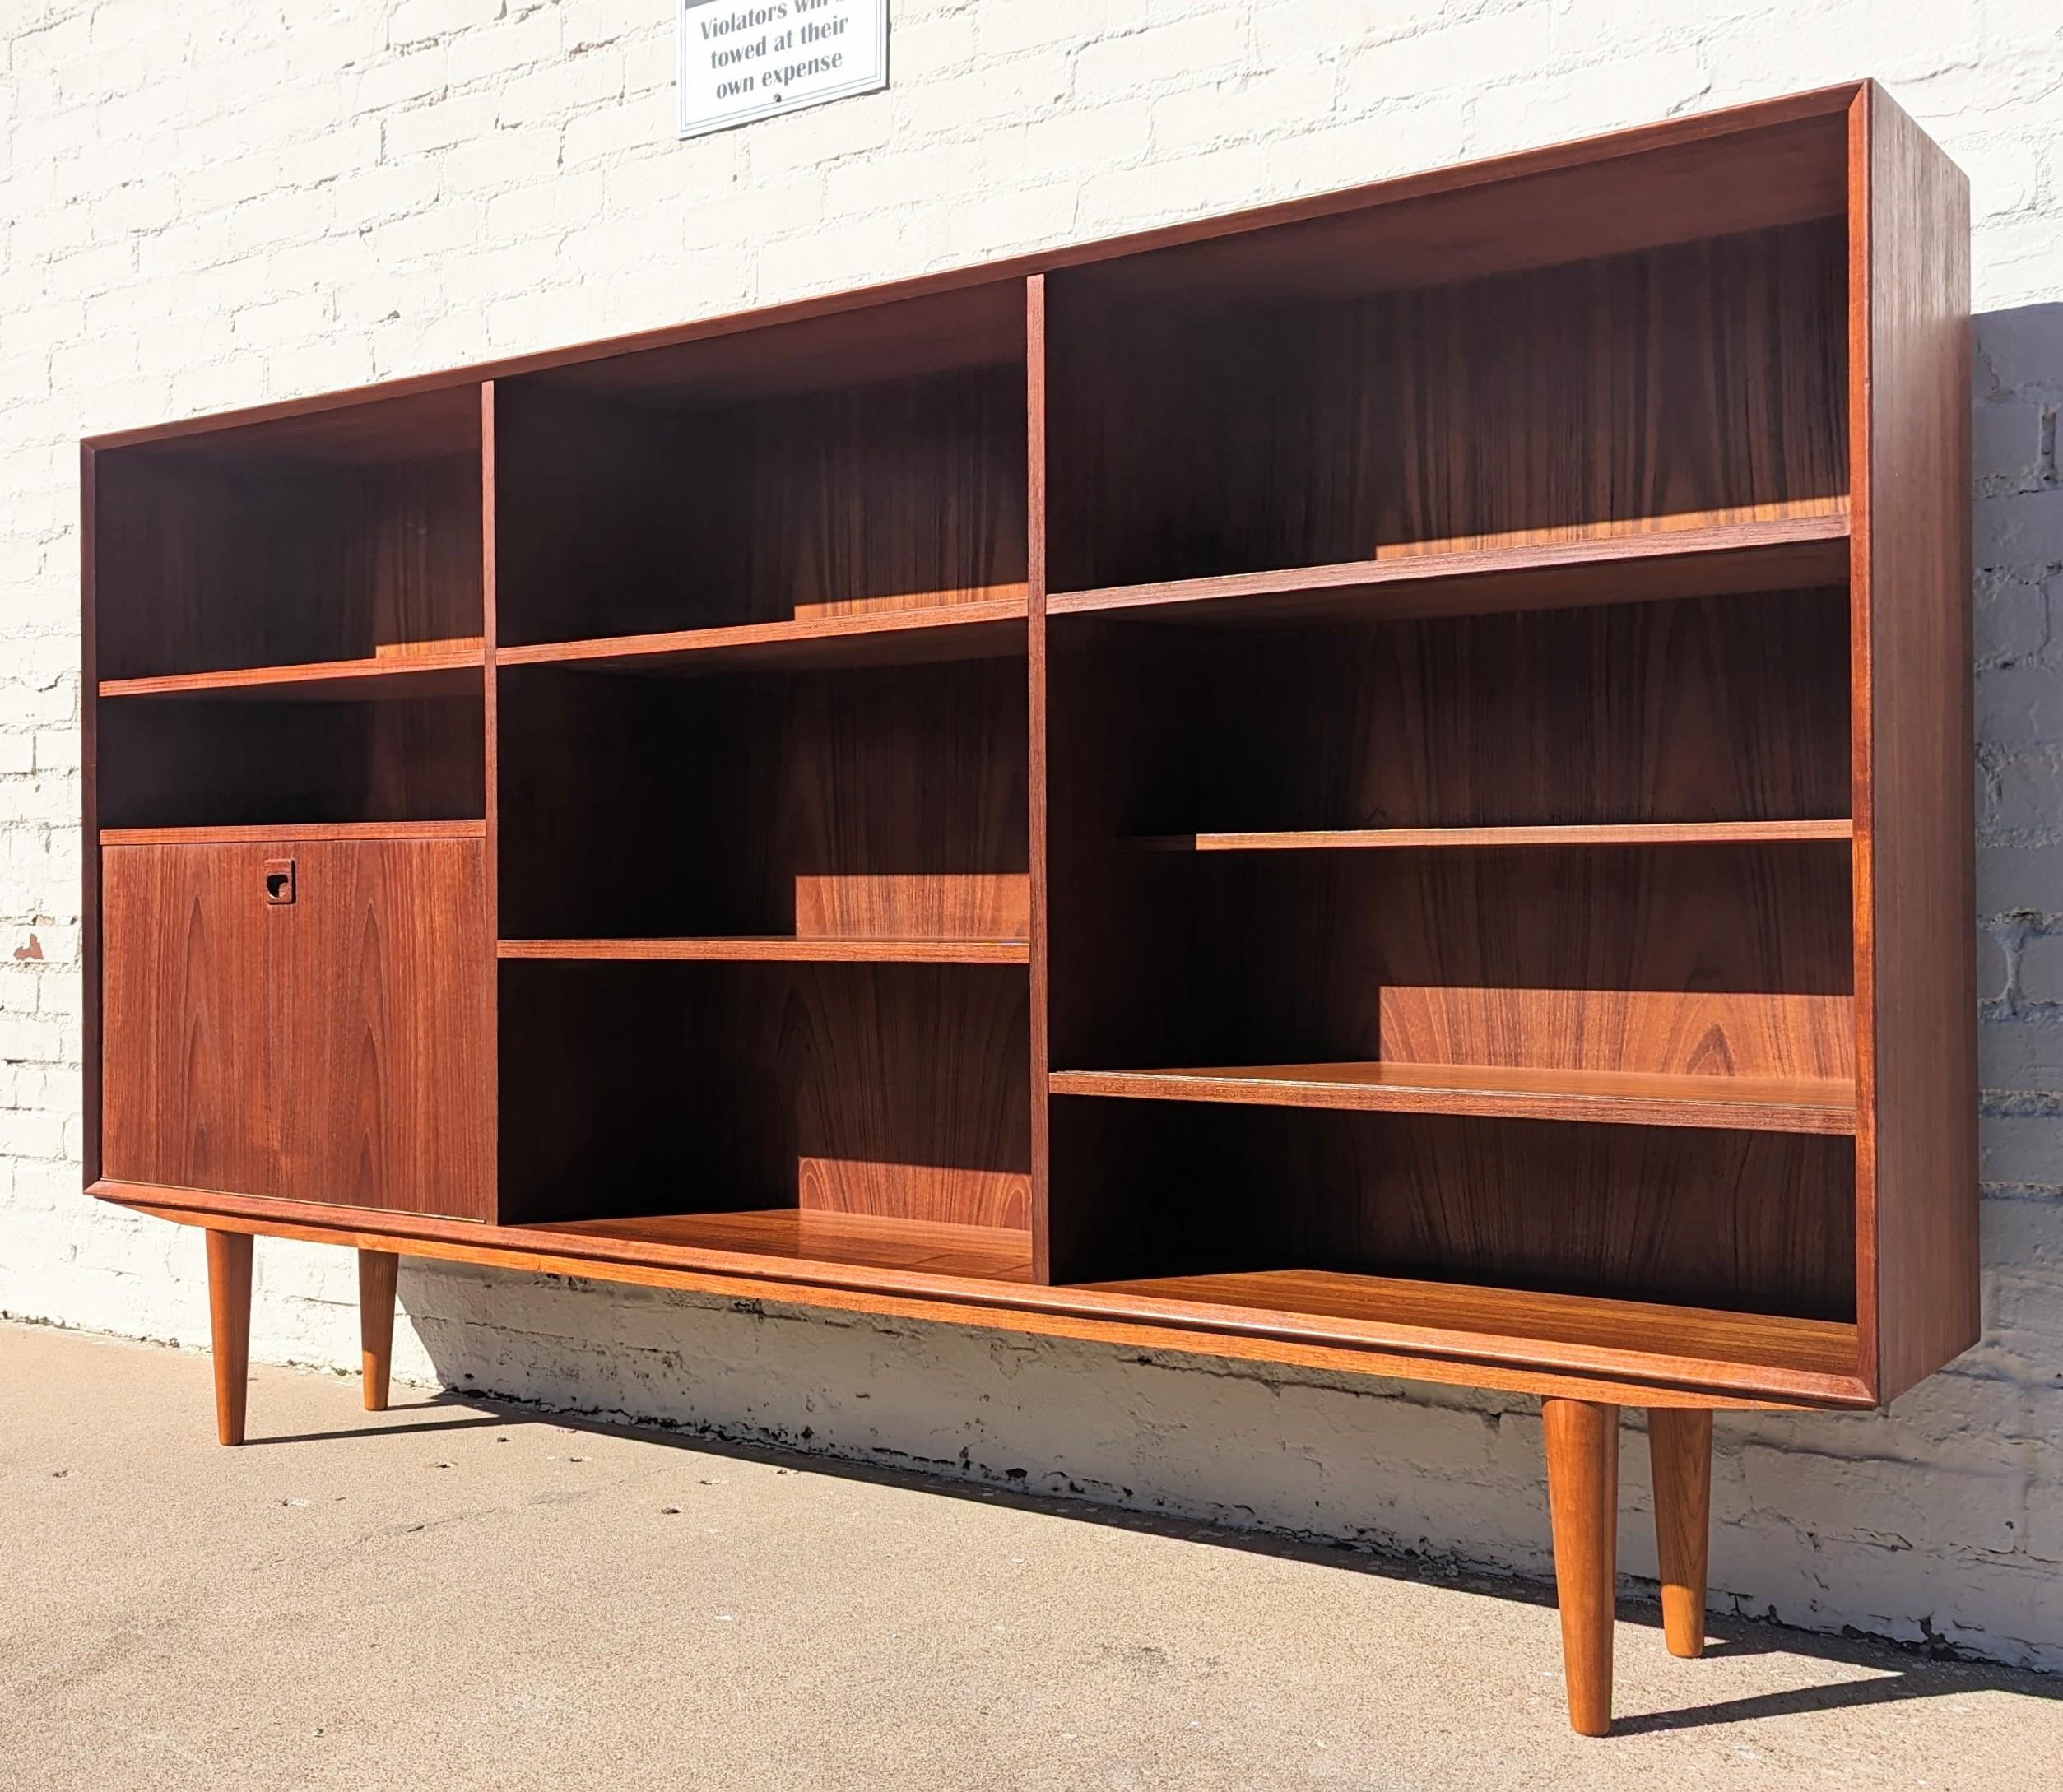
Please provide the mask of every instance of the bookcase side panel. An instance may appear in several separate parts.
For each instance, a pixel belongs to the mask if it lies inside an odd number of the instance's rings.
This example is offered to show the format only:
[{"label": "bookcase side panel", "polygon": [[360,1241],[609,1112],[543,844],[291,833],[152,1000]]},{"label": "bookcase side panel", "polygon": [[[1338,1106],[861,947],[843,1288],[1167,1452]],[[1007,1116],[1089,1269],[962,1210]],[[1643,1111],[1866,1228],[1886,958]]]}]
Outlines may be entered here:
[{"label": "bookcase side panel", "polygon": [[1858,913],[1858,969],[1871,993],[1871,1062],[1861,1156],[1863,1278],[1875,1286],[1878,1396],[1888,1401],[1968,1348],[1979,1335],[1977,1179],[1969,398],[1968,197],[1966,178],[1880,91],[1872,86],[1861,97],[1869,301],[1861,318],[1869,409],[1855,583],[1867,666],[1862,767],[1869,787],[1857,815],[1866,815],[1867,913]]}]

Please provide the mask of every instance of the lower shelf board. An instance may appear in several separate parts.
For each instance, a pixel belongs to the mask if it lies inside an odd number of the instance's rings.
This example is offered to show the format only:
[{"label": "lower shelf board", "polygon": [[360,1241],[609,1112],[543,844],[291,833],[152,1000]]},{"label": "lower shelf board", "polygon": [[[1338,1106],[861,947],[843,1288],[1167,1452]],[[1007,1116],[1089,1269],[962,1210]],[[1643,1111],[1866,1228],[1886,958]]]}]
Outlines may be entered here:
[{"label": "lower shelf board", "polygon": [[1270,1270],[1044,1285],[1033,1279],[1031,1234],[1021,1231],[780,1208],[506,1224],[102,1179],[88,1193],[165,1219],[374,1251],[813,1306],[1089,1339],[1129,1349],[1158,1349],[1632,1404],[1860,1408],[1875,1404],[1855,1324],[1309,1270]]},{"label": "lower shelf board", "polygon": [[1816,1375],[1853,1375],[1857,1363],[1858,1328],[1844,1321],[1724,1312],[1638,1301],[1506,1289],[1323,1270],[1290,1269],[1145,1279],[1086,1284],[1081,1291],[1131,1299],[1182,1302],[1217,1312],[1290,1313],[1466,1337],[1545,1340],[1562,1344],[1672,1358],[1703,1358]]},{"label": "lower shelf board", "polygon": [[1729,1078],[1621,1071],[1510,1068],[1375,1061],[1206,1068],[1055,1071],[1048,1079],[1052,1094],[1331,1109],[1844,1135],[1856,1130],[1856,1100],[1853,1083],[1836,1079]]},{"label": "lower shelf board", "polygon": [[1030,961],[1028,941],[1011,940],[977,939],[894,940],[853,937],[767,935],[628,939],[558,939],[503,940],[497,949],[502,959],[847,963],[1025,964]]},{"label": "lower shelf board", "polygon": [[928,1221],[786,1208],[781,1209],[534,1223],[521,1229],[541,1236],[556,1233],[755,1256],[1014,1283],[1030,1282],[1033,1247],[1029,1232]]}]

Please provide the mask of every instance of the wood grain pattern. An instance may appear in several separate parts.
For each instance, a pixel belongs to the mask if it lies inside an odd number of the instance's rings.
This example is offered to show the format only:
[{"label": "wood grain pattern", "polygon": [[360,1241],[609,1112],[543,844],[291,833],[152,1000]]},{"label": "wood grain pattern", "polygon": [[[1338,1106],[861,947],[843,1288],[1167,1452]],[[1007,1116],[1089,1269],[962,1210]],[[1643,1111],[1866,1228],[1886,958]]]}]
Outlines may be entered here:
[{"label": "wood grain pattern", "polygon": [[[296,827],[291,830],[296,840],[349,841],[484,838],[486,825],[478,821],[349,822]],[[244,825],[118,829],[100,829],[99,838],[100,846],[179,845],[270,843],[279,839],[281,829],[272,826]]]},{"label": "wood grain pattern", "polygon": [[713,409],[662,409],[663,393],[630,405],[547,382],[498,383],[501,641],[513,645],[851,616],[1022,598],[1025,577],[1024,380],[1020,359],[912,380],[842,384],[820,392],[772,396]]},{"label": "wood grain pattern", "polygon": [[[481,952],[482,847],[477,840],[332,842],[287,836],[267,843],[119,847],[104,851],[109,1031],[104,1152],[114,1174],[145,1182],[478,1217],[492,1210],[484,1154],[491,1091]],[[264,903],[263,863],[282,856],[297,861],[297,900],[289,908]]]},{"label": "wood grain pattern", "polygon": [[[318,830],[460,819],[488,836],[452,974],[502,1040],[505,1217],[561,1214],[615,1233],[482,1249],[736,1288],[809,1287],[867,1311],[982,1312],[1073,1336],[1201,1339],[1264,1360],[1406,1363],[1568,1397],[1865,1399],[1924,1373],[1973,1327],[1968,1141],[1968,694],[1942,694],[1968,648],[1960,183],[1872,89],[1850,89],[939,279],[532,359],[478,374],[105,440],[88,450],[89,822],[126,852],[295,854],[309,890]],[[1330,1279],[1625,1302],[1643,1316],[1577,1342],[1516,1306],[1508,1333],[1412,1326],[1378,1301],[1357,1314]],[[264,1027],[176,1073],[211,1102],[307,1155],[377,1123],[267,1090]],[[323,1083],[365,1074],[334,1040],[369,1036],[356,935],[324,944]],[[324,1229],[292,1201],[237,1209],[233,1192],[171,1198],[165,1209],[462,1248],[430,1219]],[[197,964],[277,981],[268,941],[210,914]],[[1684,1301],[1729,1311],[1734,1330],[1643,1331]],[[969,1256],[927,1258],[904,1228],[971,1228]],[[1247,1306],[1168,1286],[1258,1278]],[[99,1106],[151,1108],[132,1064]],[[184,828],[253,831],[204,849]]]},{"label": "wood grain pattern", "polygon": [[356,1254],[359,1286],[363,1403],[365,1410],[376,1412],[388,1409],[393,1325],[399,1258],[396,1254],[360,1249]]},{"label": "wood grain pattern", "polygon": [[1815,1134],[1180,1102],[1065,1099],[1052,1107],[1055,1198],[1051,1218],[1056,1280],[1099,1284],[1168,1276],[1305,1271],[1436,1281],[1854,1324],[1856,1307],[1852,1140]]},{"label": "wood grain pattern", "polygon": [[[1182,634],[1085,618],[1053,645],[1052,1011],[1056,1061],[1069,1071],[1194,1065],[1360,1061],[1841,1081],[1853,1077],[1845,614],[1838,591],[1327,629]],[[1244,834],[1352,842],[1396,829],[1438,849],[1140,852],[1137,837]],[[1698,838],[1709,826],[1721,843],[1701,847],[1593,843],[1633,828],[1632,840]],[[1567,833],[1471,835],[1481,826]]]},{"label": "wood grain pattern", "polygon": [[1677,1353],[1647,1354],[1482,1332],[1460,1332],[1121,1295],[746,1254],[522,1226],[473,1226],[425,1218],[105,1181],[88,1193],[172,1221],[360,1248],[405,1248],[408,1254],[518,1270],[675,1288],[746,1301],[778,1298],[837,1310],[1077,1339],[1129,1349],[1159,1349],[1351,1373],[1415,1378],[1509,1391],[1670,1406],[1847,1409],[1869,1404],[1868,1392],[1853,1374],[1755,1366]]},{"label": "wood grain pattern", "polygon": [[1029,963],[1029,945],[1023,940],[903,940],[838,937],[743,936],[723,938],[614,939],[503,940],[497,953],[503,959],[529,959],[848,963]]},{"label": "wood grain pattern", "polygon": [[1020,587],[1014,595],[976,597],[953,604],[893,606],[877,612],[506,648],[496,655],[501,665],[575,664],[624,671],[663,670],[679,676],[702,671],[775,670],[922,663],[1022,654],[1026,607]]},{"label": "wood grain pattern", "polygon": [[[468,388],[478,383],[556,369],[575,380],[611,378],[602,364],[661,350],[690,351],[721,379],[727,360],[788,325],[836,321],[860,332],[858,338],[810,335],[831,362],[848,361],[856,345],[880,351],[871,335],[881,313],[919,299],[982,310],[994,321],[974,325],[973,332],[1014,331],[1019,320],[1015,293],[993,290],[1038,273],[1146,255],[1186,245],[1248,239],[1261,263],[1281,253],[1275,226],[1310,224],[1567,174],[1577,187],[1526,186],[1521,207],[1550,262],[1583,251],[1568,230],[1544,196],[1574,192],[1588,229],[1620,231],[1653,213],[1666,222],[1660,236],[1679,240],[1800,217],[1831,216],[1841,210],[1841,132],[1861,84],[1852,81],[1304,197],[1238,212],[1189,219],[1123,236],[723,315],[438,373],[100,434],[88,440],[99,448],[185,443],[191,438],[285,425],[320,453],[324,442],[359,431],[369,399],[440,406],[453,429],[465,427]],[[947,323],[912,305],[890,333],[917,346],[918,367],[938,367],[941,339],[963,337],[964,313]],[[1479,257],[1510,254],[1505,234],[1497,230],[1452,248]],[[442,422],[418,416],[410,425],[439,438]]]},{"label": "wood grain pattern", "polygon": [[1712,1424],[1710,1413],[1656,1409],[1647,1415],[1661,1600],[1666,1640],[1670,1653],[1683,1658],[1697,1658],[1704,1653],[1710,1518]]},{"label": "wood grain pattern", "polygon": [[1873,83],[1856,103],[1856,283],[1867,301],[1856,311],[1859,432],[1854,623],[1857,663],[1866,666],[1855,726],[1855,812],[1858,822],[1856,978],[1861,1024],[1859,1074],[1868,1117],[1861,1139],[1865,1325],[1874,1330],[1879,1395],[1888,1401],[1977,1341],[1980,1335],[1973,852],[1968,197],[1967,179]]},{"label": "wood grain pattern", "polygon": [[1848,573],[1849,520],[1845,507],[1796,516],[1655,532],[1447,550],[1412,557],[1366,560],[1055,593],[1048,606],[1054,616],[1122,611],[1158,622],[1215,625],[1243,623],[1313,623],[1415,619],[1738,594],[1835,584]]},{"label": "wood grain pattern", "polygon": [[1301,1312],[1425,1331],[1545,1340],[1634,1354],[1703,1357],[1828,1375],[1851,1371],[1854,1362],[1855,1328],[1842,1322],[1751,1316],[1693,1307],[1308,1270],[1283,1270],[1084,1284],[1086,1290],[1219,1307]]},{"label": "wood grain pattern", "polygon": [[1534,826],[1406,828],[1364,829],[1254,831],[1138,837],[1132,843],[1149,850],[1204,852],[1223,852],[1421,849],[1661,844],[1714,845],[1750,842],[1848,840],[1852,836],[1852,824],[1846,819],[1791,821],[1770,820],[1736,822],[1600,823]]},{"label": "wood grain pattern", "polygon": [[1624,1071],[1490,1068],[1472,1065],[1357,1062],[1141,1070],[1055,1072],[1048,1080],[1055,1094],[1331,1108],[1342,1110],[1561,1119],[1632,1125],[1712,1126],[1824,1134],[1853,1134],[1856,1123],[1853,1084],[1837,1080],[1644,1075]]},{"label": "wood grain pattern", "polygon": [[174,454],[160,448],[111,455],[103,471],[102,676],[118,680],[276,666],[448,653],[450,643],[481,637],[477,423],[462,451],[428,457],[311,462],[276,451],[269,432],[257,431],[233,457],[224,446]]},{"label": "wood grain pattern", "polygon": [[99,687],[102,699],[142,696],[191,696],[202,699],[232,692],[246,701],[263,701],[272,696],[290,701],[367,701],[385,697],[464,696],[478,689],[482,655],[476,642],[460,648],[408,655],[105,680]]},{"label": "wood grain pattern", "polygon": [[1051,1069],[1049,886],[1048,856],[1050,711],[1048,634],[1048,303],[1045,277],[1036,274],[1025,281],[1028,638],[1028,894],[1029,945],[1030,1208],[1033,1277],[1042,1284],[1051,1279],[1050,1231],[1051,1165],[1048,1075]]},{"label": "wood grain pattern", "polygon": [[1014,966],[508,962],[501,968],[501,1124],[504,1221],[599,1218],[626,1214],[757,1211],[782,1207],[1028,1231],[1027,980]]},{"label": "wood grain pattern", "polygon": [[1021,662],[983,660],[959,666],[876,668],[862,674],[755,674],[718,680],[624,680],[550,666],[500,671],[501,926],[509,938],[792,936],[798,939],[1021,940],[1028,936],[1026,718]]},{"label": "wood grain pattern", "polygon": [[[1845,511],[1847,489],[1844,258],[1840,224],[1832,220],[1680,244],[1516,275],[1309,304],[1234,303],[1212,288],[1145,304],[1090,276],[1053,281],[1053,580],[1063,591],[1648,534]],[[1363,278],[1380,282],[1385,257],[1363,262]]]},{"label": "wood grain pattern", "polygon": [[999,1225],[973,1225],[807,1207],[789,1207],[757,1211],[672,1214],[547,1222],[530,1228],[541,1235],[648,1242],[695,1250],[737,1252],[767,1258],[788,1258],[1004,1282],[1025,1282],[1030,1279],[1030,1241],[1025,1230]]},{"label": "wood grain pattern", "polygon": [[1108,622],[1071,624],[1063,651],[1084,668],[1083,713],[1068,722],[1095,736],[1128,725],[1103,713],[1121,698],[1141,715],[1137,764],[1113,765],[1116,832],[1130,834],[1684,824],[1790,824],[1848,819],[1848,621],[1845,593],[1838,588],[1658,603],[1331,627],[1170,632]]},{"label": "wood grain pattern", "polygon": [[133,697],[108,703],[100,712],[100,819],[114,829],[187,826],[290,826],[377,821],[477,821],[485,806],[481,672],[473,671],[470,695],[362,702],[197,701],[179,697]]},{"label": "wood grain pattern", "polygon": [[1616,1406],[1550,1397],[1543,1402],[1542,1417],[1569,1721],[1577,1734],[1596,1737],[1609,1734],[1612,1714],[1613,1636],[1615,1602],[1619,1412]]},{"label": "wood grain pattern", "polygon": [[215,1400],[219,1443],[235,1446],[244,1441],[248,1395],[251,1284],[253,1249],[252,1237],[239,1232],[211,1228],[206,1233],[206,1242]]}]

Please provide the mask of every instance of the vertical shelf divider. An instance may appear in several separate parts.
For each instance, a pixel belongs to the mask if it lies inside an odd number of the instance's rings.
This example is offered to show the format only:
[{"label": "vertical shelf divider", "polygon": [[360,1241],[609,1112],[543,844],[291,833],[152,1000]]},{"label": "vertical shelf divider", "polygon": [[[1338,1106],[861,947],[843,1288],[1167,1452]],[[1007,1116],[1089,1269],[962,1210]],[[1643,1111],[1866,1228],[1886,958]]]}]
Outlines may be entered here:
[{"label": "vertical shelf divider", "polygon": [[1033,1243],[1032,1279],[1039,1284],[1051,1281],[1048,974],[1047,837],[1048,763],[1047,618],[1048,573],[1046,282],[1044,274],[1033,274],[1025,280],[1027,395],[1027,671],[1029,688],[1028,783],[1029,945],[1030,1200]]},{"label": "vertical shelf divider", "polygon": [[500,1218],[499,1138],[499,828],[497,621],[497,485],[495,447],[495,383],[489,378],[480,384],[480,445],[481,490],[481,586],[483,677],[484,821],[483,871],[486,910],[482,922],[489,1065],[486,1085],[492,1108],[486,1130],[487,1182],[497,1219]]}]

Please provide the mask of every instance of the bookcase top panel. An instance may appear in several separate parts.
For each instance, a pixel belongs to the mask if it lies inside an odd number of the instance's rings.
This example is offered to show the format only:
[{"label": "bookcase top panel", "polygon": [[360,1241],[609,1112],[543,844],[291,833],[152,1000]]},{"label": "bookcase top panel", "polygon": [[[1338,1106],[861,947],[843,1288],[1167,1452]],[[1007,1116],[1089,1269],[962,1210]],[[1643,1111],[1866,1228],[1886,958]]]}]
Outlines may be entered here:
[{"label": "bookcase top panel", "polygon": [[[328,411],[469,389],[482,381],[554,372],[602,389],[615,383],[671,384],[685,402],[718,403],[766,374],[796,382],[789,389],[854,382],[846,358],[858,351],[915,358],[910,366],[886,366],[883,377],[934,367],[975,364],[1022,352],[1021,313],[1010,291],[1026,276],[1099,264],[1095,278],[1164,292],[1191,277],[1189,257],[1229,290],[1261,277],[1278,295],[1316,277],[1323,262],[1344,253],[1351,289],[1362,291],[1534,266],[1835,215],[1845,206],[1847,113],[1869,83],[1852,82],[1791,95],[1104,239],[372,386],[91,436],[86,445],[103,452],[298,420],[292,439],[332,447],[355,439],[355,426],[309,422]],[[772,346],[789,327],[847,318],[799,357],[800,336]],[[1378,234],[1386,267],[1373,281],[1365,262]],[[685,352],[718,339],[727,344],[721,357]],[[934,318],[951,321],[936,343],[927,337]],[[678,354],[678,360],[646,361],[655,351]]]}]

